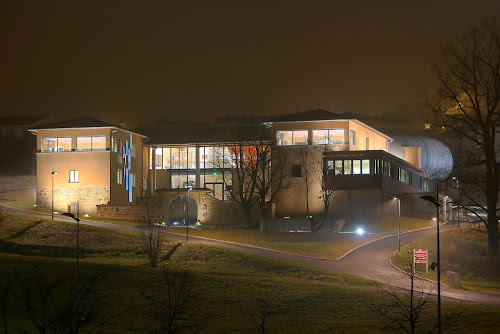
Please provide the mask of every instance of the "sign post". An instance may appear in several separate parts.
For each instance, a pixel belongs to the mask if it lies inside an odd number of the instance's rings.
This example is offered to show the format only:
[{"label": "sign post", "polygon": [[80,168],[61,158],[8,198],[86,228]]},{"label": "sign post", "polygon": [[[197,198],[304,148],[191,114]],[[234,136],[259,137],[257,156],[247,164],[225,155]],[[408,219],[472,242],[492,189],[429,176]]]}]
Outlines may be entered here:
[{"label": "sign post", "polygon": [[415,274],[415,264],[420,263],[425,263],[426,267],[426,275],[428,272],[428,250],[426,249],[414,249],[413,252],[413,271]]}]

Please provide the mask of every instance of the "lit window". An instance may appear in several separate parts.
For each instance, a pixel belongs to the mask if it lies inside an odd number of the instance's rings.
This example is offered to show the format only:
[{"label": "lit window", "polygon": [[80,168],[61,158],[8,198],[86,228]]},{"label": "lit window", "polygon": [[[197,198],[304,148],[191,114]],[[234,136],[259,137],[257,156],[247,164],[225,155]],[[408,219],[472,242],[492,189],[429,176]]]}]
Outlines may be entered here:
[{"label": "lit window", "polygon": [[342,175],[343,173],[343,162],[342,160],[338,160],[336,161],[335,162],[335,175]]},{"label": "lit window", "polygon": [[353,174],[361,174],[361,160],[353,160]]},{"label": "lit window", "polygon": [[79,181],[79,177],[78,170],[70,170],[69,173],[69,183],[78,183]]},{"label": "lit window", "polygon": [[117,138],[117,149],[118,157],[117,155],[118,163],[123,163],[122,158],[123,160],[122,156],[121,143],[121,139],[119,138]]},{"label": "lit window", "polygon": [[117,152],[116,139],[113,135],[111,138],[111,144],[112,152]]},{"label": "lit window", "polygon": [[408,184],[410,184],[410,172],[404,169],[400,168],[398,168],[398,174],[399,181]]},{"label": "lit window", "polygon": [[180,164],[179,149],[179,148],[172,147],[171,150],[171,169],[179,169]]},{"label": "lit window", "polygon": [[307,145],[308,139],[308,131],[306,130],[295,130],[291,131],[277,131],[277,137],[278,145],[282,146],[295,145]]},{"label": "lit window", "polygon": [[168,146],[167,148],[163,148],[163,169],[170,169],[170,149]]},{"label": "lit window", "polygon": [[155,151],[155,168],[158,169],[163,169],[163,149],[161,148],[156,148]]},{"label": "lit window", "polygon": [[106,137],[104,136],[98,136],[94,137],[93,135],[92,140],[92,146],[91,150],[94,151],[102,151],[106,150]]},{"label": "lit window", "polygon": [[313,144],[317,145],[322,144],[344,144],[344,129],[325,129],[323,130],[313,130]]},{"label": "lit window", "polygon": [[351,144],[349,145],[356,146],[356,140],[355,136],[356,134],[354,130],[350,130],[349,143]]},{"label": "lit window", "polygon": [[425,129],[430,129],[431,126],[430,123],[425,123],[424,128]]},{"label": "lit window", "polygon": [[106,137],[104,136],[93,136],[91,137],[77,137],[77,151],[102,151],[106,150]]},{"label": "lit window", "polygon": [[42,152],[58,152],[71,151],[71,137],[61,137],[57,138],[53,137],[55,138],[43,138],[42,141]]},{"label": "lit window", "polygon": [[122,169],[117,169],[117,184],[122,184],[123,182],[123,180]]},{"label": "lit window", "polygon": [[129,173],[131,181],[132,187],[135,187],[135,174],[133,173]]},{"label": "lit window", "polygon": [[56,150],[57,142],[57,138],[43,138],[42,141],[42,152],[55,152]]},{"label": "lit window", "polygon": [[366,159],[367,160],[362,160],[362,174],[370,174],[370,160]]},{"label": "lit window", "polygon": [[365,149],[368,150],[370,149],[370,140],[367,136],[366,139]]},{"label": "lit window", "polygon": [[350,174],[352,174],[352,161],[348,160],[344,160],[344,173],[345,175]]}]

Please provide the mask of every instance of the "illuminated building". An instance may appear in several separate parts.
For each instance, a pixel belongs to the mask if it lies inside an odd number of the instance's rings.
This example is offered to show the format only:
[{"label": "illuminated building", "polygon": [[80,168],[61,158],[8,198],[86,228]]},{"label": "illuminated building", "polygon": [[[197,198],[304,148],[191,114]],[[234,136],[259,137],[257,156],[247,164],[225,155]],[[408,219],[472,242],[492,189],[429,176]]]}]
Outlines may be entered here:
[{"label": "illuminated building", "polygon": [[30,129],[37,137],[37,207],[42,210],[50,209],[52,188],[51,183],[52,171],[59,171],[54,177],[54,211],[65,212],[95,214],[97,205],[102,204],[122,205],[135,204],[137,198],[142,196],[143,172],[142,158],[145,136],[115,126],[92,118],[85,117],[63,122],[58,122]]},{"label": "illuminated building", "polygon": [[[175,123],[162,127],[138,129],[134,132],[92,119],[85,118],[32,129],[37,135],[38,160],[37,181],[37,204],[44,209],[50,202],[50,179],[52,170],[60,172],[55,177],[55,211],[74,211],[74,205],[79,202],[81,212],[96,213],[96,205],[108,204],[112,206],[135,204],[139,197],[160,194],[168,199],[168,220],[172,222],[182,216],[186,187],[193,187],[190,198],[193,203],[189,205],[190,219],[205,222],[214,222],[210,212],[218,211],[218,217],[233,215],[237,210],[229,194],[233,170],[228,158],[232,153],[220,134],[236,126],[230,122],[220,123]],[[334,193],[328,216],[333,219],[354,220],[396,214],[395,197],[401,198],[402,212],[408,216],[426,215],[421,203],[415,200],[417,194],[434,191],[433,184],[429,179],[445,179],[451,172],[453,161],[449,149],[439,141],[416,135],[399,134],[388,135],[347,114],[338,114],[319,109],[270,119],[256,123],[238,120],[237,131],[242,141],[260,132],[264,141],[276,141],[275,149],[286,152],[291,186],[280,193],[279,198],[273,204],[273,217],[306,217],[305,172],[312,173],[309,178],[319,177],[323,180],[336,180],[325,187]],[[320,181],[312,184],[309,194],[309,214],[314,215],[322,214],[323,206],[318,194],[322,191]]]}]

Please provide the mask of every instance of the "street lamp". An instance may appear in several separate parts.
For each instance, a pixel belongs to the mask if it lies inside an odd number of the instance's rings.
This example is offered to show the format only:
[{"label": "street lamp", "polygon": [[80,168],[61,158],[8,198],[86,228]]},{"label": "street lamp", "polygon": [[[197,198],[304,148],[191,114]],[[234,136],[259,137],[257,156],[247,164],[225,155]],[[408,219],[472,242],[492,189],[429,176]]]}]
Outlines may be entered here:
[{"label": "street lamp", "polygon": [[79,216],[79,201],[78,203],[78,217],[75,217],[74,213],[67,212],[69,213],[63,213],[63,215],[73,218],[77,223],[77,238],[76,267],[75,285],[76,293],[75,299],[76,305],[76,327],[78,330],[78,311],[79,305],[78,286],[79,264],[79,231],[80,233],[79,224],[80,221]]},{"label": "street lamp", "polygon": [[187,193],[186,210],[186,242],[188,242],[188,232],[189,228],[188,224],[189,212],[189,191],[194,187],[190,184],[187,184],[186,187]]},{"label": "street lamp", "polygon": [[437,278],[438,300],[438,333],[441,334],[441,305],[440,282],[440,250],[439,227],[439,199],[438,184],[436,184],[436,197],[429,195],[421,196],[420,198],[431,203],[436,206],[437,214],[437,220],[436,218],[437,226]]},{"label": "street lamp", "polygon": [[400,238],[401,230],[400,228],[401,224],[401,220],[400,203],[400,199],[398,197],[394,197],[394,199],[398,201],[398,250],[400,253],[400,245],[401,247]]},{"label": "street lamp", "polygon": [[457,177],[453,177],[452,180],[456,182],[456,197],[457,215],[457,222],[458,226],[456,227],[460,227],[460,210],[458,198],[459,196],[459,182]]},{"label": "street lamp", "polygon": [[51,172],[52,176],[52,206],[51,208],[52,220],[54,220],[54,175],[60,173],[57,171],[53,171]]}]

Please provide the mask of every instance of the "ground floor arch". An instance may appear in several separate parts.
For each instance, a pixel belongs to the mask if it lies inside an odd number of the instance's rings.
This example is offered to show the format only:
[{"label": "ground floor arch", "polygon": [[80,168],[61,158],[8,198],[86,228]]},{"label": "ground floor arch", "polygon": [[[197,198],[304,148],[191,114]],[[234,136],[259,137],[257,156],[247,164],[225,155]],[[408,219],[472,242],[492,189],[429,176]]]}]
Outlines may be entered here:
[{"label": "ground floor arch", "polygon": [[177,226],[184,225],[182,226],[190,225],[194,225],[198,220],[198,205],[196,199],[191,196],[188,199],[188,196],[183,194],[175,197],[170,202],[168,210],[169,214],[169,223],[172,225]]}]

